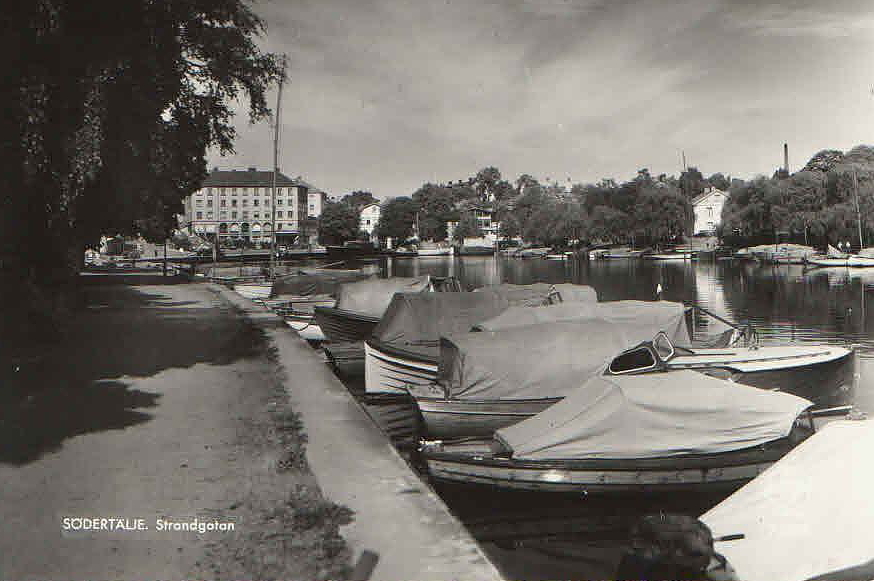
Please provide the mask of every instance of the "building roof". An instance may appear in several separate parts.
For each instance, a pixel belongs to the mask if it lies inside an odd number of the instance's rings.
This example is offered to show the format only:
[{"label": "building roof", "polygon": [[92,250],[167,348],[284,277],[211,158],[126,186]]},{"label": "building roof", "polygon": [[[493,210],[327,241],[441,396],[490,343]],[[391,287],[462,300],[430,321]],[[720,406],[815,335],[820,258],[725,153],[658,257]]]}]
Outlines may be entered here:
[{"label": "building roof", "polygon": [[691,204],[694,206],[700,203],[711,196],[716,194],[720,194],[724,196],[729,195],[725,192],[716,188],[712,188],[696,196],[692,199]]},{"label": "building roof", "polygon": [[[258,170],[250,167],[248,170],[215,170],[211,171],[203,182],[202,187],[254,186],[263,187],[267,187],[272,186],[273,172],[268,170]],[[299,186],[309,188],[313,187],[302,180],[290,178],[280,172],[277,172],[277,186]]]}]

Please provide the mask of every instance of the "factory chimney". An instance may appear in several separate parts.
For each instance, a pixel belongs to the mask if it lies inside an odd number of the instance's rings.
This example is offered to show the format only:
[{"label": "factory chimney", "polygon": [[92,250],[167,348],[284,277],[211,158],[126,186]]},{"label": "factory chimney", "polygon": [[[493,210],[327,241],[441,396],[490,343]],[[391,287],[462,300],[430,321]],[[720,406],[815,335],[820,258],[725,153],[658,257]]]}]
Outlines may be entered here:
[{"label": "factory chimney", "polygon": [[788,176],[789,172],[788,151],[788,144],[784,142],[784,164],[783,169]]}]

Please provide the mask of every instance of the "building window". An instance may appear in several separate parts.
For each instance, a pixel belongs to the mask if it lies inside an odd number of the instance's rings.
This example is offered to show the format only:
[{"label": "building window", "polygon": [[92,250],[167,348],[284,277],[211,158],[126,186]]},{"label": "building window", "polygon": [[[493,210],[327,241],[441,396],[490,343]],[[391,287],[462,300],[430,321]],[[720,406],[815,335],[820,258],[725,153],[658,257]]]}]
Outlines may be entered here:
[{"label": "building window", "polygon": [[220,188],[220,194],[221,196],[225,196],[226,195],[226,191],[224,187]]},{"label": "building window", "polygon": [[248,211],[243,211],[242,214],[242,218],[244,219],[248,219],[249,215]]},{"label": "building window", "polygon": [[207,212],[207,219],[211,219],[210,220],[214,218],[213,212],[212,211],[208,211],[210,212]]},{"label": "building window", "polygon": [[282,206],[283,204],[283,199],[278,199],[276,202],[277,205]]},{"label": "building window", "polygon": [[227,212],[225,211],[221,211],[220,214],[220,218],[222,219],[226,219],[227,217]]},{"label": "building window", "polygon": [[247,207],[248,205],[248,201],[249,200],[246,199],[242,200],[242,205],[243,207]]},{"label": "building window", "polygon": [[207,199],[207,207],[213,207],[213,200],[211,199]]},{"label": "building window", "polygon": [[260,194],[260,189],[257,187],[253,187],[252,190],[253,195],[257,196],[258,195]]},{"label": "building window", "polygon": [[368,218],[365,222],[366,226],[370,226],[371,222],[370,218],[369,220]]},{"label": "building window", "polygon": [[277,191],[277,195],[282,195],[283,191],[283,189],[281,188],[277,188],[276,193]]},{"label": "building window", "polygon": [[239,214],[235,211],[232,211],[231,214],[231,218],[233,219],[237,219],[237,214]]},{"label": "building window", "polygon": [[258,199],[254,199],[253,202],[253,206],[259,206],[259,201]]},{"label": "building window", "polygon": [[209,186],[206,190],[208,195],[212,195],[212,188],[210,187]]},{"label": "building window", "polygon": [[315,208],[313,204],[310,204],[309,206],[309,210],[310,212],[314,212]]},{"label": "building window", "polygon": [[238,193],[237,192],[237,188],[236,187],[232,187],[231,189],[231,193],[234,194]]},{"label": "building window", "polygon": [[282,210],[278,210],[276,213],[277,218],[283,218],[283,212]]},{"label": "building window", "polygon": [[243,187],[242,190],[242,194],[244,195],[248,195],[248,189],[247,187]]},{"label": "building window", "polygon": [[196,206],[199,207],[203,207],[203,200],[201,199],[197,199],[196,202]]},{"label": "building window", "polygon": [[256,211],[256,212],[253,213],[253,218],[256,219],[260,219],[260,213]]},{"label": "building window", "polygon": [[196,211],[196,219],[200,220],[203,219],[203,212],[198,211],[197,213]]},{"label": "building window", "polygon": [[227,200],[224,199],[220,200],[220,207],[226,207],[226,201]]},{"label": "building window", "polygon": [[231,202],[232,207],[237,207],[238,203],[238,200],[236,199],[232,199]]}]

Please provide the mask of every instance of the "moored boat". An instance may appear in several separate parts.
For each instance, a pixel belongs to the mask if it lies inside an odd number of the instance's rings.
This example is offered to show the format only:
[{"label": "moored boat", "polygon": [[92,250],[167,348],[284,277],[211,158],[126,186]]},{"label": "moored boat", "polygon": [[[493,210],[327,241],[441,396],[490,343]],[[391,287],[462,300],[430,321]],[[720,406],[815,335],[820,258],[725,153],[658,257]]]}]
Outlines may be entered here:
[{"label": "moored boat", "polygon": [[453,247],[445,243],[440,243],[422,242],[417,247],[417,255],[420,257],[443,256],[451,256],[454,252]]},{"label": "moored boat", "polygon": [[390,303],[394,294],[398,292],[418,293],[434,291],[430,276],[405,278],[372,279],[340,285],[337,302],[334,307],[315,306],[314,311],[315,321],[329,340],[337,342],[361,341],[370,336]]},{"label": "moored boat", "polygon": [[262,300],[267,299],[271,296],[273,285],[272,281],[265,281],[261,282],[249,282],[237,283],[233,285],[233,290],[245,298],[252,300]]},{"label": "moored boat", "polygon": [[560,308],[571,307],[578,311],[583,308],[579,303],[597,303],[597,295],[593,288],[580,285],[535,283],[531,285],[498,285],[478,289],[473,292],[396,294],[377,327],[366,341],[365,388],[367,393],[390,393],[405,394],[407,385],[427,385],[437,380],[437,367],[439,359],[439,340],[441,335],[467,332],[476,324],[491,318],[516,305],[530,306],[555,304]]},{"label": "moored boat", "polygon": [[613,372],[657,374],[691,370],[737,383],[819,397],[834,397],[853,385],[855,366],[854,350],[830,345],[757,347],[736,345],[728,347],[695,348],[680,305],[675,313],[630,305],[624,313],[618,309],[612,315],[606,310],[597,318],[514,326],[512,322],[494,324],[507,318],[506,313],[476,326],[480,328],[498,330],[442,338],[437,385],[407,386],[421,412],[425,430],[430,437],[451,438],[487,435],[496,429],[522,420],[547,408],[565,397],[583,377],[600,371],[599,365]]},{"label": "moored boat", "polygon": [[596,375],[589,378],[568,397],[534,417],[497,431],[493,438],[455,442],[425,441],[419,451],[434,479],[483,484],[504,488],[553,492],[652,492],[668,490],[701,490],[713,487],[736,487],[758,475],[812,433],[812,427],[801,415],[812,403],[796,396],[740,385],[688,371],[650,375]]},{"label": "moored boat", "polygon": [[716,538],[731,536],[732,540],[719,543],[719,550],[735,570],[739,579],[753,581],[838,580],[859,580],[874,578],[874,562],[872,558],[868,528],[874,515],[874,503],[870,503],[870,492],[874,477],[870,456],[874,443],[874,420],[837,420],[826,425],[762,474],[700,517]]}]

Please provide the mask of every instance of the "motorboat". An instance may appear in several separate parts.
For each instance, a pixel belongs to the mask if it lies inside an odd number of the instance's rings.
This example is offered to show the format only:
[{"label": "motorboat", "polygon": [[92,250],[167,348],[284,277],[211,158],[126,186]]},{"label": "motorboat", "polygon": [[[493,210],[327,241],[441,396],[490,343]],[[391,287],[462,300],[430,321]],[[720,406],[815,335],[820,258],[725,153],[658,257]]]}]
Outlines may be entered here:
[{"label": "motorboat", "polygon": [[417,247],[417,255],[420,257],[443,256],[451,256],[454,252],[453,247],[445,243],[438,243],[422,242]]},{"label": "motorboat", "polygon": [[243,297],[252,300],[264,300],[271,297],[273,286],[273,281],[260,281],[240,282],[233,284],[232,289]]},{"label": "motorboat", "polygon": [[602,255],[602,258],[610,260],[633,259],[641,257],[648,251],[644,249],[640,250],[635,250],[628,248],[616,248],[609,250]]},{"label": "motorboat", "polygon": [[816,254],[816,250],[810,246],[786,243],[781,243],[777,244],[768,244],[745,248],[740,250],[736,255],[740,257],[751,257],[761,263],[770,264],[803,264]]},{"label": "motorboat", "polygon": [[370,336],[390,303],[394,294],[398,292],[414,293],[434,291],[430,276],[405,278],[399,277],[384,279],[377,278],[343,284],[339,287],[337,302],[333,307],[319,306],[314,307],[314,319],[329,340],[337,342],[360,341]]},{"label": "motorboat", "polygon": [[848,266],[847,262],[851,254],[843,253],[832,245],[828,245],[826,254],[822,255],[819,254],[811,256],[806,259],[806,264],[823,267]]},{"label": "motorboat", "polygon": [[524,421],[500,429],[490,438],[455,441],[423,441],[419,451],[433,479],[487,485],[495,487],[548,492],[602,493],[618,492],[702,491],[737,487],[752,479],[813,433],[812,419],[806,413],[812,402],[797,396],[745,386],[686,370],[659,374],[618,374],[609,372],[591,376],[562,401]]},{"label": "motorboat", "polygon": [[567,251],[566,252],[554,253],[545,254],[544,258],[548,260],[567,260],[573,257],[573,252]]},{"label": "motorboat", "polygon": [[385,393],[406,394],[406,385],[427,385],[436,381],[440,349],[439,336],[467,332],[478,323],[490,319],[512,307],[522,308],[547,305],[574,306],[574,312],[582,312],[580,303],[597,303],[597,293],[590,287],[581,285],[536,283],[529,285],[516,285],[506,284],[484,287],[472,292],[446,293],[397,293],[370,337],[365,340],[365,388],[367,393]]},{"label": "motorboat", "polygon": [[697,259],[697,253],[687,250],[667,250],[669,251],[647,253],[643,255],[643,258],[649,260],[672,261],[685,261]]},{"label": "motorboat", "polygon": [[874,516],[874,505],[870,501],[870,491],[874,481],[874,467],[870,461],[871,451],[874,447],[874,421],[862,419],[841,419],[830,422],[759,476],[700,517],[716,538],[731,539],[719,543],[719,550],[735,570],[738,578],[747,581],[858,580],[874,578],[874,557],[871,552],[868,526]]},{"label": "motorboat", "polygon": [[[406,386],[420,410],[425,431],[430,437],[451,438],[489,435],[493,431],[539,413],[567,396],[582,378],[597,372],[605,366],[610,372],[658,374],[689,370],[740,384],[813,395],[838,392],[854,382],[855,349],[829,345],[800,345],[761,347],[752,342],[721,347],[697,347],[689,333],[682,305],[676,303],[673,311],[663,302],[636,305],[630,300],[627,307],[613,307],[613,312],[603,309],[590,319],[555,321],[519,326],[497,325],[487,321],[476,325],[486,331],[441,338],[437,383]],[[503,314],[494,319],[499,322],[509,317]],[[549,316],[551,310],[543,310],[541,317]]]}]

